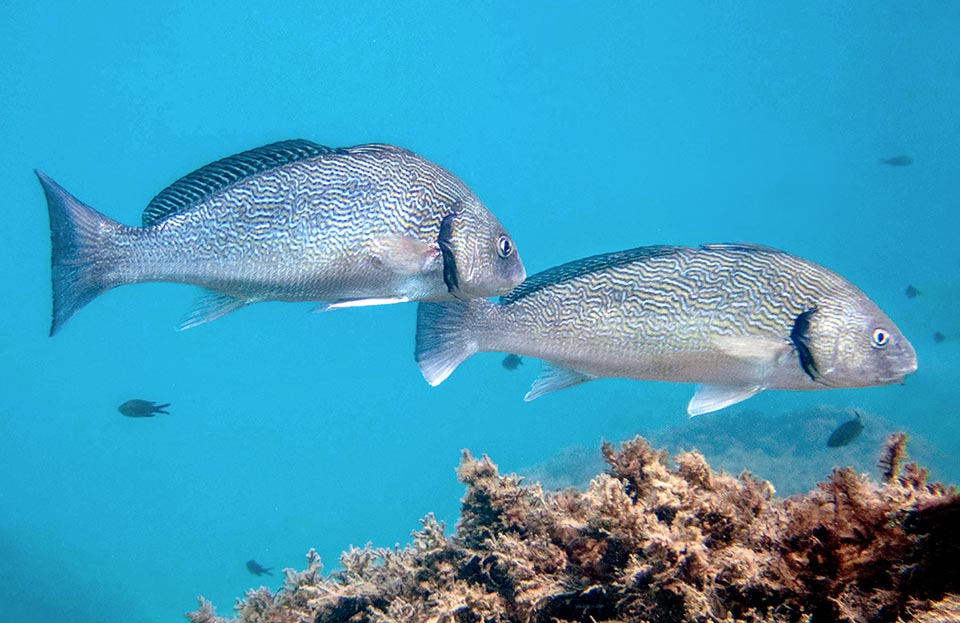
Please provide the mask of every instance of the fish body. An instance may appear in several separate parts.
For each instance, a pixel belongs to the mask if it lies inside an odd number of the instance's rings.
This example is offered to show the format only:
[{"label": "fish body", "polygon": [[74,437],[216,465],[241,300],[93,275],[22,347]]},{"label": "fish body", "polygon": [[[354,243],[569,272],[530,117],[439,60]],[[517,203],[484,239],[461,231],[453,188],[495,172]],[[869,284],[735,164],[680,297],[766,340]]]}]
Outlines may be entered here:
[{"label": "fish body", "polygon": [[165,409],[170,406],[170,403],[161,404],[151,401],[139,399],[133,399],[125,402],[119,406],[118,411],[125,416],[137,418],[142,417],[153,417],[158,414],[170,414]]},{"label": "fish body", "polygon": [[248,571],[252,574],[257,576],[268,575],[272,576],[272,568],[267,568],[263,566],[255,560],[251,559],[246,562],[246,567]]},{"label": "fish body", "polygon": [[512,241],[498,221],[463,182],[437,165],[405,149],[387,145],[366,145],[334,150],[307,141],[293,140],[270,145],[217,161],[177,181],[154,198],[144,211],[142,227],[123,226],[83,204],[43,173],[36,172],[47,196],[51,227],[54,311],[51,336],[81,307],[106,290],[120,285],[154,281],[192,284],[207,288],[208,294],[180,327],[187,328],[219,317],[250,303],[267,300],[328,302],[326,308],[408,301],[434,301],[504,294],[522,281],[525,273]]},{"label": "fish body", "polygon": [[828,447],[839,447],[846,446],[859,436],[864,429],[864,425],[860,414],[857,411],[854,418],[843,423],[834,430],[828,439],[827,444]]},{"label": "fish body", "polygon": [[426,381],[437,386],[466,358],[478,351],[499,351],[543,359],[547,364],[525,399],[598,378],[609,377],[700,383],[687,411],[692,415],[715,411],[767,389],[805,390],[894,384],[916,369],[915,351],[891,320],[855,286],[835,273],[806,260],[771,248],[747,244],[721,244],[698,247],[655,246],[594,256],[559,266],[532,276],[497,304],[485,300],[420,304],[418,311],[416,358]]},{"label": "fish body", "polygon": [[915,298],[921,294],[921,291],[912,285],[908,285],[905,289],[904,293],[907,298]]},{"label": "fish body", "polygon": [[880,159],[880,163],[885,165],[901,167],[911,165],[913,162],[913,158],[907,155],[899,155],[893,157]]}]

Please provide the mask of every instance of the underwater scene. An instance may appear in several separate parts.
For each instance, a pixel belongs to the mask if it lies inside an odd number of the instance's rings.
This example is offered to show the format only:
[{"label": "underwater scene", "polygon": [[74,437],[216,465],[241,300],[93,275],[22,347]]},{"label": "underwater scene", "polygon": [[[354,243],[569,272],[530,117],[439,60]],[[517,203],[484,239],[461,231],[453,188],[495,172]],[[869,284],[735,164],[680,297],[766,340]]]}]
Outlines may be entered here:
[{"label": "underwater scene", "polygon": [[960,429],[956,405],[960,376],[960,192],[960,5],[951,3],[347,2],[77,3],[11,0],[0,5],[0,107],[8,240],[0,248],[7,286],[0,342],[0,621],[13,623],[437,621],[959,621]]}]

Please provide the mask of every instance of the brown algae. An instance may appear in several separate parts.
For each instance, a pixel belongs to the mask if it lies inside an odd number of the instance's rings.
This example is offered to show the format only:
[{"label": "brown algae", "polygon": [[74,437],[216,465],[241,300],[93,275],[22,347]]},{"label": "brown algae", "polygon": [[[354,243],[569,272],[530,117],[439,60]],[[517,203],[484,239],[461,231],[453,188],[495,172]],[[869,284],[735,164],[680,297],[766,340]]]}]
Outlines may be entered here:
[{"label": "brown algae", "polygon": [[[274,593],[262,586],[237,602],[235,620],[243,623],[430,622],[440,623],[606,621],[775,621],[954,621],[960,612],[960,575],[954,572],[960,549],[960,496],[955,488],[927,482],[925,470],[903,461],[904,438],[891,438],[880,461],[884,474],[879,484],[848,468],[838,469],[808,493],[778,500],[769,484],[744,473],[737,477],[713,471],[698,452],[683,452],[670,459],[638,436],[617,449],[607,443],[601,448],[609,470],[595,477],[585,492],[571,489],[549,492],[514,475],[501,475],[486,455],[478,459],[465,450],[457,474],[466,487],[456,531],[450,536],[431,514],[405,549],[353,548],[340,556],[340,569],[324,576],[318,555],[310,550],[305,571],[286,570],[284,586]],[[201,597],[199,609],[187,615],[192,623],[225,623]]]}]

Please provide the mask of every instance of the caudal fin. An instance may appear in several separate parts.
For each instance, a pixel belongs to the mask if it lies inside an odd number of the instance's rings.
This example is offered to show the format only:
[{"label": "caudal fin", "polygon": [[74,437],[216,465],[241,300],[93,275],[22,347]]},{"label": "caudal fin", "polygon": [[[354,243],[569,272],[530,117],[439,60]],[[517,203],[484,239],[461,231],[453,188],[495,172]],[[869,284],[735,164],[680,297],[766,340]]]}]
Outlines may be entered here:
[{"label": "caudal fin", "polygon": [[415,358],[426,381],[433,386],[439,385],[454,371],[459,364],[479,350],[478,344],[471,332],[472,324],[471,317],[481,305],[494,305],[485,299],[473,299],[473,300],[436,303],[422,303],[418,304]]},{"label": "caudal fin", "polygon": [[53,313],[50,335],[55,335],[72,315],[97,296],[118,284],[109,276],[115,272],[118,258],[110,239],[121,225],[82,203],[41,171],[35,170],[47,198],[50,224],[52,251],[51,256],[53,303]]}]

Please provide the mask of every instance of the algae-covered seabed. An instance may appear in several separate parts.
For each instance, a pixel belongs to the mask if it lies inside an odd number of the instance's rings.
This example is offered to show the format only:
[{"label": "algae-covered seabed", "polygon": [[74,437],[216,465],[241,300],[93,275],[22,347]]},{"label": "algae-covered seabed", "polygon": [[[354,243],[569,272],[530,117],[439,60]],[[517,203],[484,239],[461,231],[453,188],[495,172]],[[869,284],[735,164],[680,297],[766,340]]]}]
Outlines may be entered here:
[{"label": "algae-covered seabed", "polygon": [[[774,501],[772,486],[745,473],[738,478],[712,471],[699,452],[679,453],[673,462],[638,436],[618,450],[606,443],[602,450],[609,471],[594,478],[584,492],[569,489],[546,493],[538,482],[524,485],[516,475],[502,476],[486,456],[478,460],[465,451],[457,475],[467,485],[456,530],[450,537],[430,514],[405,549],[354,548],[340,556],[340,570],[324,578],[319,557],[310,550],[305,571],[286,570],[283,586],[275,593],[264,587],[248,593],[236,608],[238,622],[332,623],[336,622],[665,621],[833,621],[956,620],[960,615],[960,578],[954,569],[960,549],[960,493],[929,481],[926,471],[912,463],[903,464],[906,435],[893,434],[888,439],[878,461],[882,485],[848,468],[839,469],[810,493]],[[199,610],[188,616],[195,623],[225,623],[203,599]]]},{"label": "algae-covered seabed", "polygon": [[[598,444],[643,435],[656,447],[701,449],[711,465],[772,479],[779,493],[804,491],[842,464],[875,475],[877,430],[909,432],[911,454],[943,482],[960,482],[960,428],[956,414],[960,364],[960,264],[956,250],[960,15],[955,3],[726,3],[362,2],[69,2],[6,0],[0,4],[0,186],[3,190],[3,296],[0,335],[0,617],[27,623],[54,621],[156,623],[180,622],[202,593],[224,613],[246,589],[266,579],[275,590],[284,578],[255,578],[244,566],[250,558],[275,569],[302,568],[304,552],[314,546],[331,573],[348,545],[406,543],[418,520],[432,511],[453,530],[463,489],[453,469],[462,448],[489,455],[506,471],[530,476],[564,448],[589,448],[592,464],[578,469],[578,486],[599,473]],[[38,167],[94,208],[131,226],[154,195],[183,174],[230,154],[291,137],[341,147],[376,141],[408,147],[459,175],[508,228],[530,273],[579,257],[643,245],[752,241],[807,257],[849,278],[883,308],[917,348],[920,368],[903,386],[809,394],[764,392],[735,410],[689,421],[684,412],[691,386],[602,380],[523,404],[537,361],[507,372],[494,354],[473,357],[437,389],[425,385],[413,361],[413,305],[312,314],[309,305],[259,304],[193,330],[173,331],[199,294],[191,287],[157,284],[121,287],[93,301],[50,339],[50,242],[44,194],[31,170]],[[854,408],[869,418],[862,437],[839,453],[825,454],[823,436]],[[826,405],[837,418],[803,436],[796,429],[756,424]],[[172,403],[169,417],[128,419],[115,409],[130,398]],[[910,155],[910,166],[882,166],[880,158]],[[790,483],[786,463],[803,482]]]}]

